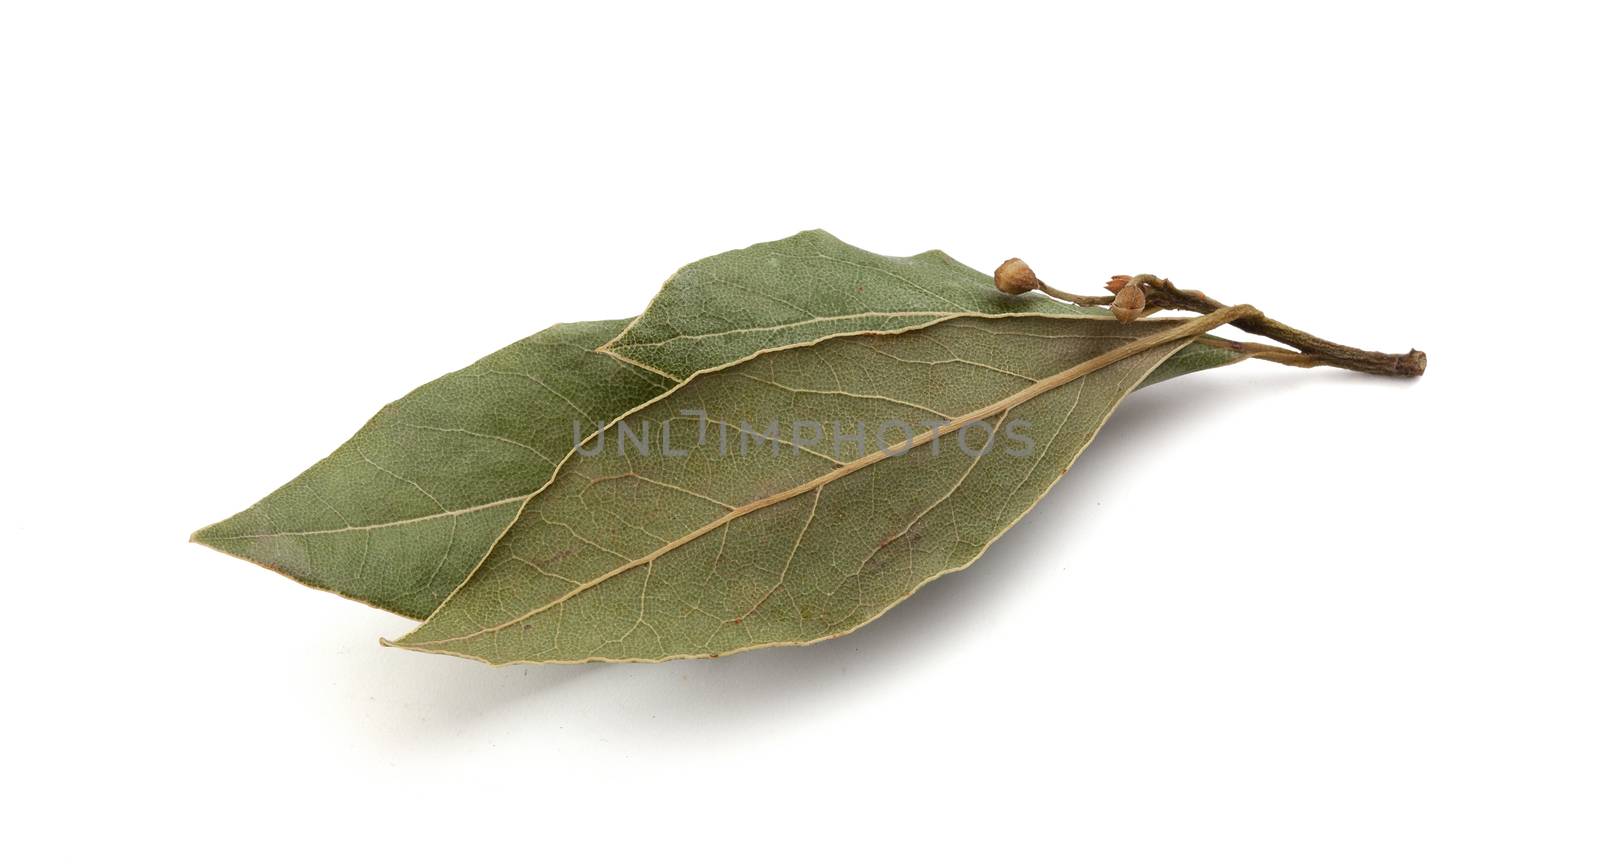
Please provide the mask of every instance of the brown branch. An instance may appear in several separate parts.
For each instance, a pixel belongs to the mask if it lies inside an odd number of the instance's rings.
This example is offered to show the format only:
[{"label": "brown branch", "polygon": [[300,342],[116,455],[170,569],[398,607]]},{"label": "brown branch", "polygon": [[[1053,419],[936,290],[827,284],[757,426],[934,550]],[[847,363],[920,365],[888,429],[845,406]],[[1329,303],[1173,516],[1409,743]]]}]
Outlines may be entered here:
[{"label": "brown branch", "polygon": [[[1425,370],[1427,361],[1425,353],[1414,349],[1405,354],[1392,354],[1359,349],[1320,338],[1256,312],[1231,323],[1242,330],[1278,341],[1299,350],[1317,363],[1377,375],[1403,377],[1421,376]],[[1211,313],[1227,306],[1200,292],[1178,289],[1168,280],[1149,275],[1139,275],[1128,279],[1129,283],[1140,286],[1145,292],[1147,308],[1173,309],[1199,313]]]},{"label": "brown branch", "polygon": [[1114,300],[1114,296],[1109,295],[1099,296],[1083,296],[1059,290],[1041,282],[1038,286],[1038,290],[1054,298],[1082,306],[1107,306]]}]

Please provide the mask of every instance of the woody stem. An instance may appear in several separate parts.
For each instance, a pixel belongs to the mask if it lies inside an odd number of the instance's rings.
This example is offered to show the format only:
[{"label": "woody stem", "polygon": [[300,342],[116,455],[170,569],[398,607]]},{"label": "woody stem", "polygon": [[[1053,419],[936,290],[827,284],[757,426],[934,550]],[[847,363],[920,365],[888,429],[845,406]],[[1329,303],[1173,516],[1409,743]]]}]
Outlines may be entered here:
[{"label": "woody stem", "polygon": [[1038,289],[1049,296],[1081,306],[1107,306],[1114,300],[1114,296],[1109,295],[1097,296],[1086,296],[1062,291],[1041,282]]},{"label": "woody stem", "polygon": [[[1404,354],[1383,353],[1351,347],[1320,338],[1266,316],[1258,311],[1236,319],[1232,324],[1245,331],[1267,337],[1297,349],[1318,363],[1369,374],[1399,377],[1417,377],[1423,374],[1427,361],[1425,353],[1414,349]],[[1132,279],[1145,290],[1147,306],[1189,311],[1204,314],[1223,309],[1225,305],[1200,292],[1178,289],[1170,281],[1149,275],[1140,275]]]}]

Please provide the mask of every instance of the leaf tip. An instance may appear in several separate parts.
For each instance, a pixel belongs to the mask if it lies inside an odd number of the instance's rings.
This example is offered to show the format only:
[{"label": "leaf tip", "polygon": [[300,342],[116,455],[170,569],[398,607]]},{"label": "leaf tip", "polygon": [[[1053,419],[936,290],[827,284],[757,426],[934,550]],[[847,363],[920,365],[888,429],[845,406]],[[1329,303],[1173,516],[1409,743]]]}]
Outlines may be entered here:
[{"label": "leaf tip", "polygon": [[410,640],[415,631],[413,631],[394,639],[383,637],[378,638],[380,646],[387,648],[410,649],[416,649],[416,644]]}]

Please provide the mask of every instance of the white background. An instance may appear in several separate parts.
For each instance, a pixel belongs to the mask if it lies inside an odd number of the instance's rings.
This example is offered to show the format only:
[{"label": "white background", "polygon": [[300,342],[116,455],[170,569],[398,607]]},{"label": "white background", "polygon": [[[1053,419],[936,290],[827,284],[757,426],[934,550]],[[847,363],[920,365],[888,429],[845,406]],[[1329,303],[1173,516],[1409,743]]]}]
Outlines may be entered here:
[{"label": "white background", "polygon": [[[0,295],[4,300],[4,425],[5,848],[30,864],[84,855],[366,863],[915,863],[1049,857],[1087,864],[1594,864],[1600,857],[1600,591],[1590,559],[1595,475],[1592,365],[1596,171],[1594,24],[1578,4],[910,4],[639,5],[7,2],[0,10]],[[1431,356],[1425,379],[1404,383],[1256,363],[1185,378],[1134,396],[1057,490],[974,568],[943,579],[859,633],[817,646],[662,665],[502,668],[378,647],[408,624],[185,542],[191,530],[240,510],[335,447],[387,399],[556,321],[632,316],[670,272],[692,259],[815,227],[889,255],[939,247],[980,269],[1022,255],[1055,285],[1089,291],[1112,273],[1152,270],[1339,340]]]}]

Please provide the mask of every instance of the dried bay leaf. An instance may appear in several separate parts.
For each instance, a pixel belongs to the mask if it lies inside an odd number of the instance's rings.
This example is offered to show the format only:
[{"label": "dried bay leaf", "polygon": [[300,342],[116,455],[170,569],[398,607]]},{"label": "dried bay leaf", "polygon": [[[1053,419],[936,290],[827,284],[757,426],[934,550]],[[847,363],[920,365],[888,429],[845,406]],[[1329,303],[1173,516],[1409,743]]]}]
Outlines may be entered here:
[{"label": "dried bay leaf", "polygon": [[[574,443],[574,421],[587,432],[662,392],[677,378],[740,360],[754,353],[830,336],[840,329],[900,331],[959,315],[1105,317],[1105,313],[1037,297],[1015,298],[995,292],[988,278],[934,250],[914,257],[879,256],[847,245],[824,232],[814,231],[701,260],[676,274],[643,317],[650,321],[629,338],[626,321],[562,324],[497,352],[474,365],[423,386],[388,407],[334,453],[248,510],[194,534],[194,540],[319,588],[416,619],[424,618],[468,575]],[[1246,358],[1223,343],[1185,346],[1146,380],[1146,384]],[[698,330],[699,339],[668,340],[673,378],[623,351],[666,363],[641,335],[680,326]],[[795,326],[798,308],[834,310],[841,292],[852,311],[867,297],[882,316],[812,316],[817,322]],[[716,333],[731,321],[742,322],[739,339]]]},{"label": "dried bay leaf", "polygon": [[618,333],[627,320],[556,325],[421,387],[384,408],[338,450],[244,512],[195,532],[194,541],[272,569],[303,583],[416,619],[426,617],[476,566],[532,493],[545,484],[574,441],[574,421],[588,432],[668,389],[669,380],[592,350]]},{"label": "dried bay leaf", "polygon": [[[968,565],[1035,504],[1084,449],[1119,401],[1218,318],[1119,324],[1103,317],[1020,315],[1009,318],[959,317],[902,333],[843,336],[763,354],[723,369],[700,373],[616,422],[569,457],[464,584],[398,646],[501,663],[663,659],[714,655],[773,645],[809,643],[851,631],[875,618],[930,580]],[[820,431],[821,440],[742,448],[723,445],[722,434],[747,422],[764,431],[766,419],[843,421],[845,426]],[[856,420],[869,432],[904,424],[889,452],[850,437]],[[624,424],[643,436],[648,453],[616,447]],[[1029,451],[1007,433],[1021,422],[1034,444]]]},{"label": "dried bay leaf", "polygon": [[[559,325],[434,382],[389,405],[335,453],[243,513],[197,532],[193,539],[324,589],[426,622],[393,645],[492,662],[654,661],[824,640],[865,625],[930,580],[968,565],[1041,498],[1133,388],[1253,357],[1297,367],[1333,366],[1381,376],[1420,377],[1426,354],[1374,352],[1329,341],[1271,319],[1249,304],[1232,307],[1149,274],[1117,278],[1115,310],[1180,310],[1202,314],[1193,319],[1118,321],[1094,305],[1110,302],[1007,279],[1006,292],[1038,289],[1074,304],[997,292],[990,278],[935,251],[902,258],[869,254],[818,231],[703,259],[678,272],[636,320]],[[1284,345],[1237,343],[1205,334],[1226,322]],[[607,433],[636,451],[606,449]],[[573,449],[577,430],[602,429]],[[700,425],[695,438],[682,435],[685,420]],[[747,430],[751,417],[773,425]]]},{"label": "dried bay leaf", "polygon": [[[1111,315],[1105,309],[1075,306],[1035,294],[1015,296],[997,292],[991,276],[975,270],[934,249],[911,257],[884,256],[856,248],[823,231],[811,230],[783,239],[715,255],[684,267],[671,277],[644,312],[601,349],[675,380],[747,358],[756,352],[802,344],[838,334],[892,332],[925,325],[955,316],[1001,317],[1023,315],[1102,318]],[[1241,360],[1244,356],[1220,344],[1185,348],[1174,360],[1174,374]]]}]

